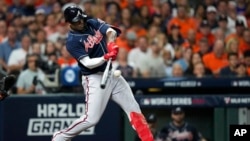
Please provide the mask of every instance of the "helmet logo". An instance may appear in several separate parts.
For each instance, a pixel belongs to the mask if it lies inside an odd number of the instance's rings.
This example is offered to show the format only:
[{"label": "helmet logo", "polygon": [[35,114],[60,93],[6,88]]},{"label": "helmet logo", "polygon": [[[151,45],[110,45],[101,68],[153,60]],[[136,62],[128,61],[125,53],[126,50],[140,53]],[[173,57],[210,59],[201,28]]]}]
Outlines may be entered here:
[{"label": "helmet logo", "polygon": [[78,9],[77,17],[81,15],[81,13]]},{"label": "helmet logo", "polygon": [[72,22],[78,22],[80,20],[82,16],[81,11],[79,11],[78,9],[77,14],[72,20]]}]

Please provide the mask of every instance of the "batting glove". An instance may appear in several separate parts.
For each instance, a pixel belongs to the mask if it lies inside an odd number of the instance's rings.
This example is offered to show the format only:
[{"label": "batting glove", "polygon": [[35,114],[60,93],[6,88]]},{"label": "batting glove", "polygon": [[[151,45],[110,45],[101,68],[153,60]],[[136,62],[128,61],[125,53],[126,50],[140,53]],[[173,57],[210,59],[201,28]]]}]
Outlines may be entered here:
[{"label": "batting glove", "polygon": [[118,53],[119,49],[119,47],[113,42],[109,42],[107,45],[108,52],[114,52]]},{"label": "batting glove", "polygon": [[113,51],[114,52],[110,52],[104,55],[104,59],[107,60],[109,60],[111,57],[112,61],[116,60],[117,54],[117,52]]}]

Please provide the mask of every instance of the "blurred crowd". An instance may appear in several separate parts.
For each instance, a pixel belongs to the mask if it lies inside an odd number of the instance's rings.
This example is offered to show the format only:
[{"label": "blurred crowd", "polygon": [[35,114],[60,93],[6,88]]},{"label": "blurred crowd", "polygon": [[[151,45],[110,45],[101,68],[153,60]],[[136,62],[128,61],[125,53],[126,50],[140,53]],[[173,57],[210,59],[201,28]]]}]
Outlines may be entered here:
[{"label": "blurred crowd", "polygon": [[[244,77],[250,75],[250,32],[248,28],[250,25],[250,6],[248,1],[244,0],[209,0],[199,1],[177,0],[155,0],[139,2],[135,4],[133,0],[129,0],[118,4],[112,1],[106,7],[108,13],[102,18],[109,23],[119,26],[124,32],[116,42],[123,49],[118,57],[118,67],[122,70],[123,74],[136,77],[181,77],[190,76],[198,78],[207,77]],[[104,12],[96,12],[99,13],[106,13]]]},{"label": "blurred crowd", "polygon": [[[187,77],[187,76],[199,78],[206,77],[245,77],[250,75],[250,28],[250,0],[205,0],[201,1],[193,0],[1,0],[0,5],[0,70],[10,74],[17,74],[21,79],[32,78],[40,71],[46,74],[55,74],[56,70],[69,66],[73,67],[77,67],[77,61],[72,58],[65,48],[65,43],[69,29],[68,24],[64,22],[63,14],[63,10],[71,4],[75,4],[83,8],[88,16],[99,18],[107,23],[118,27],[122,30],[122,34],[116,40],[120,50],[117,60],[113,62],[114,69],[119,69],[124,77],[141,77],[145,78],[160,77]],[[35,90],[28,85],[35,82],[22,82],[19,80],[17,84],[24,89],[19,89],[19,93],[26,93]],[[39,68],[39,71],[31,71],[36,69]]]}]

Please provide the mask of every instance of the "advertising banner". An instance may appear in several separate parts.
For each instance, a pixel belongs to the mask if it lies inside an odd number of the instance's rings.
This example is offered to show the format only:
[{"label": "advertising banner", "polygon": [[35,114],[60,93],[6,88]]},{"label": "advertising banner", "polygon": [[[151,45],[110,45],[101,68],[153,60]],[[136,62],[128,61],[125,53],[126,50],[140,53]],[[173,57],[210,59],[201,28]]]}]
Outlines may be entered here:
[{"label": "advertising banner", "polygon": [[152,87],[159,88],[223,88],[223,87],[227,88],[231,87],[236,88],[245,88],[245,87],[249,88],[250,86],[250,77],[242,78],[200,78],[202,79],[194,78],[185,77],[181,78],[166,78],[162,79],[156,78],[142,79],[144,78],[138,79],[140,78],[135,79],[131,78],[126,79],[129,84],[131,88],[148,88]]},{"label": "advertising banner", "polygon": [[[0,103],[0,141],[50,141],[53,133],[61,129],[67,128],[73,121],[79,117],[84,114],[85,110],[84,95],[71,95],[57,95],[39,96],[35,95],[31,96],[12,96]],[[110,102],[107,107],[99,123],[95,126],[81,133],[81,134],[74,138],[74,141],[83,141],[106,140],[104,141],[113,140],[121,140],[121,133],[122,135],[121,125],[122,123],[120,110],[119,106],[112,102]]]},{"label": "advertising banner", "polygon": [[250,106],[250,96],[244,95],[196,95],[177,95],[175,96],[171,95],[167,95],[163,96],[162,95],[158,96],[138,96],[137,99],[141,107],[152,107],[150,108],[157,107],[165,107],[176,106],[195,107],[239,107]]}]

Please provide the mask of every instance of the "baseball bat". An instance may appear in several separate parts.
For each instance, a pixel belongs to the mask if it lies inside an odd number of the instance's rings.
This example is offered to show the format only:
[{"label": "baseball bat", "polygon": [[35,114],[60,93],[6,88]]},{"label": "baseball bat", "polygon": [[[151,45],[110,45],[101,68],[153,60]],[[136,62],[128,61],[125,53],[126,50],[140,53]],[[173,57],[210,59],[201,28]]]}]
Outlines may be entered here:
[{"label": "baseball bat", "polygon": [[102,89],[105,89],[108,78],[110,73],[109,74],[109,70],[111,65],[112,60],[111,57],[108,61],[107,65],[103,74],[100,86]]}]

